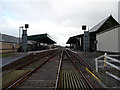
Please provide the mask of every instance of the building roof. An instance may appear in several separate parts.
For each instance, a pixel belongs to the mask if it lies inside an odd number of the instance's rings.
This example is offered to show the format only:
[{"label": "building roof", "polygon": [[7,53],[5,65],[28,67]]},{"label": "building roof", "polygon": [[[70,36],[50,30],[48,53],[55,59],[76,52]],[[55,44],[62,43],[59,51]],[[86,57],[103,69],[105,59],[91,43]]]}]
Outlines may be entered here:
[{"label": "building roof", "polygon": [[67,44],[75,43],[76,41],[76,39],[72,37],[70,37],[66,43]]},{"label": "building roof", "polygon": [[112,16],[112,15],[109,16],[103,20],[88,31],[91,33],[91,32],[95,32],[99,30],[105,23],[106,22],[111,18],[116,24],[116,25],[120,25],[119,24]]},{"label": "building roof", "polygon": [[4,42],[13,43],[19,43],[19,38],[12,36],[4,34],[1,34],[0,32],[0,42]]},{"label": "building roof", "polygon": [[73,36],[73,38],[78,38],[83,36],[85,34],[81,34]]},{"label": "building roof", "polygon": [[66,43],[66,44],[77,43],[75,42],[79,40],[76,39],[83,36],[83,34],[80,34],[69,38],[67,42]]},{"label": "building roof", "polygon": [[[94,32],[102,32],[108,29],[109,28],[114,27],[120,24],[111,16],[113,15],[111,15],[109,16],[103,20],[88,31],[91,33]],[[77,38],[82,37],[83,37],[84,34],[80,34],[69,38],[67,42],[65,43],[67,44],[76,43]],[[108,26],[107,23],[110,22],[112,23],[111,27]],[[107,27],[104,26],[107,25]],[[105,27],[105,28],[104,29],[104,27]]]},{"label": "building roof", "polygon": [[96,34],[100,34],[108,31],[113,30],[116,28],[120,28],[120,24],[118,25],[117,25],[113,27],[109,28],[104,31],[102,31],[99,33]]},{"label": "building roof", "polygon": [[40,34],[28,36],[28,40],[31,40],[43,43],[52,44],[56,43],[56,42],[49,34],[45,33],[46,34]]}]

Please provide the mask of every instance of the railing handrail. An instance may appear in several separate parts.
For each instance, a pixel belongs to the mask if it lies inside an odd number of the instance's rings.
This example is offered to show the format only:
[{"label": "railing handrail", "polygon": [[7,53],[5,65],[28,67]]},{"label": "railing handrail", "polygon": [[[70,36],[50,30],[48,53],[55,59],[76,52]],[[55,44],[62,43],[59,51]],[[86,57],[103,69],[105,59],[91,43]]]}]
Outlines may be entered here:
[{"label": "railing handrail", "polygon": [[104,57],[104,55],[102,55],[98,57],[95,59],[97,60]]},{"label": "railing handrail", "polygon": [[[120,67],[114,64],[109,62],[108,60],[112,60],[113,62],[120,63],[120,60],[113,58],[109,56],[113,56],[113,55],[107,55],[107,53],[105,53],[104,55],[100,56],[95,59],[96,72],[98,72],[98,69],[100,66],[98,66],[98,63],[99,61],[98,60],[102,58],[104,58],[103,61],[104,62],[104,67],[106,67],[106,64],[110,65],[112,67],[120,71]],[[118,80],[120,80],[120,78],[117,76],[113,74],[106,71],[106,74],[107,74]],[[117,57],[118,55],[116,55]],[[114,56],[115,56],[115,55]]]},{"label": "railing handrail", "polygon": [[118,60],[114,58],[110,57],[106,55],[103,56],[115,62],[120,63],[120,60]]},{"label": "railing handrail", "polygon": [[110,63],[106,61],[104,61],[105,63],[111,66],[120,71],[120,67]]},{"label": "railing handrail", "polygon": [[[95,59],[96,65],[97,67],[95,68],[98,68],[98,65],[97,64],[99,59],[104,58],[106,58],[108,60],[112,60],[114,62],[120,63],[120,60],[110,57],[111,56],[113,55],[108,55],[106,52],[105,54],[100,56]],[[114,68],[114,66],[118,67],[118,71],[120,67],[110,63],[109,62],[107,63],[108,62],[104,60],[104,63],[111,65],[109,66],[113,65]],[[97,72],[99,71],[97,70],[96,70]]]},{"label": "railing handrail", "polygon": [[119,57],[120,55],[109,55],[107,56],[115,57]]},{"label": "railing handrail", "polygon": [[120,55],[107,55],[107,53],[105,53],[105,54],[100,56],[95,59],[96,60],[100,59],[105,57],[115,62],[120,63],[120,60],[110,57],[111,56],[120,56]]}]

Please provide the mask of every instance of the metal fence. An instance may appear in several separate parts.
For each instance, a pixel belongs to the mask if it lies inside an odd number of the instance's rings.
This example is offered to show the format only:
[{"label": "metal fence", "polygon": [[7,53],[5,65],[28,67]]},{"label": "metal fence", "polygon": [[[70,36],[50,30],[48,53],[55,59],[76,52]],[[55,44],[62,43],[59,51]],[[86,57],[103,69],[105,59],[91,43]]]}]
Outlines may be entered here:
[{"label": "metal fence", "polygon": [[[110,68],[110,67],[115,69],[119,71],[118,72],[120,71],[120,65],[119,67],[120,61],[120,60],[114,58],[112,57],[116,57],[120,56],[120,55],[108,55],[106,52],[104,55],[100,56],[95,59],[95,64],[96,72],[98,72],[98,69],[101,68],[107,68],[105,67],[109,68]],[[106,72],[105,73],[116,79],[120,81],[120,78],[117,76],[111,73],[106,70]],[[117,65],[113,64],[113,62],[119,64]],[[100,65],[99,64],[99,63],[104,63]]]}]

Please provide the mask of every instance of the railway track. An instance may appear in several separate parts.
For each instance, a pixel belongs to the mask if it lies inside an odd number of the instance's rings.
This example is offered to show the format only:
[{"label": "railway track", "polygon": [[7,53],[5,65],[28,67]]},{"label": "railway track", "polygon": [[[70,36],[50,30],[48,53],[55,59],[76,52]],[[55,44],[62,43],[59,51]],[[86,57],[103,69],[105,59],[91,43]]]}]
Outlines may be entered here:
[{"label": "railway track", "polygon": [[20,70],[29,71],[25,74],[18,80],[8,86],[7,89],[13,89],[11,88],[20,89],[27,89],[25,88],[31,89],[35,88],[43,90],[43,89],[47,89],[64,90],[74,89],[81,90],[86,90],[91,89],[89,90],[94,90],[94,88],[87,79],[89,79],[85,77],[87,76],[84,71],[83,69],[84,72],[81,72],[80,67],[79,67],[77,62],[70,53],[66,50],[62,48],[63,49],[61,49],[53,55],[49,55],[43,59],[30,64],[25,67],[21,68],[23,69],[18,69]]},{"label": "railway track", "polygon": [[56,89],[59,90],[67,90],[71,89],[84,90],[89,90],[87,89],[93,90],[93,88],[89,82],[87,80],[82,73],[82,71],[81,73],[77,67],[74,62],[75,62],[71,57],[67,51],[64,51],[63,57],[59,72],[60,72],[59,79],[59,81]]},{"label": "railway track", "polygon": [[74,52],[72,52],[68,50],[67,51],[71,57],[75,62],[74,63],[79,70],[81,73],[82,71],[82,73],[94,88],[107,88],[102,82],[99,78],[95,72],[91,67],[91,66],[84,62],[85,61]]},{"label": "railway track", "polygon": [[42,90],[45,89],[49,89],[47,88],[51,89],[49,88],[54,88],[56,81],[57,73],[56,75],[57,71],[57,68],[59,64],[59,60],[61,52],[57,52],[56,54],[49,58],[44,62],[42,63],[44,63],[41,67],[36,70],[36,72],[31,75],[22,83],[17,87],[15,88],[18,89],[23,88],[21,89],[27,88],[31,88],[29,89],[33,88],[31,89],[35,88],[38,88]]},{"label": "railway track", "polygon": [[0,76],[2,76],[8,73],[18,69],[22,69],[23,67],[28,66],[28,65],[33,63],[36,62],[36,61],[41,59],[49,55],[54,53],[55,51],[56,50],[58,49],[56,49],[54,50],[50,50],[48,51],[38,53],[40,52],[37,53],[35,52],[36,53],[31,53],[31,54],[21,59],[14,62],[13,61],[13,65],[12,63],[7,65],[3,67],[2,68],[2,74]]},{"label": "railway track", "polygon": [[39,56],[39,53],[36,58],[35,56],[34,59],[36,61],[33,61],[23,66],[16,69],[17,68],[8,71],[8,72],[3,74],[2,77],[2,88],[5,89],[9,89],[14,88],[22,82],[30,75],[33,73],[45,63],[51,58],[55,56],[59,51],[59,50],[54,51],[56,52],[49,53],[49,56],[46,51],[45,55],[41,56],[43,55]]}]

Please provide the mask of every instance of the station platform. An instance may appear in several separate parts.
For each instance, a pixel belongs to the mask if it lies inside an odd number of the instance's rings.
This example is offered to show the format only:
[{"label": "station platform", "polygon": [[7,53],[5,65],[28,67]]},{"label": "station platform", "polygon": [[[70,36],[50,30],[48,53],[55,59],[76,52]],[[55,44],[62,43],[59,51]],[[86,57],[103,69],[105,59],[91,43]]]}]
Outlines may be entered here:
[{"label": "station platform", "polygon": [[[95,69],[95,58],[97,58],[97,57],[102,55],[105,53],[93,52],[85,52],[81,51],[71,50],[75,53],[79,55],[78,56],[82,58],[86,64],[87,64],[91,67],[93,71],[98,77],[101,81],[104,86],[108,88],[113,88],[111,89],[116,88],[114,89],[118,88],[116,89],[120,88],[120,81],[117,80],[110,76],[105,73],[105,68],[103,68],[100,70],[98,71],[100,72],[96,72]],[[118,74],[119,74],[119,72],[115,73]]]},{"label": "station platform", "polygon": [[[20,59],[32,53],[36,54],[37,53],[43,52],[51,50],[54,50],[52,49],[49,49],[45,50],[41,50],[35,51],[31,51],[23,53],[24,52],[18,52],[8,53],[8,55],[4,57],[0,57],[0,61],[3,61],[1,62],[0,63],[0,67],[2,67],[8,64]],[[56,47],[55,49],[57,49]]]},{"label": "station platform", "polygon": [[41,50],[33,51],[29,51],[28,54],[33,53],[38,53],[47,51],[52,50],[59,49],[57,48],[53,48],[55,49],[51,49]]},{"label": "station platform", "polygon": [[8,53],[8,55],[4,57],[1,57],[0,60],[2,60],[2,64],[0,64],[0,67],[2,67],[17,60],[22,58],[28,55],[30,53],[24,53],[15,52],[11,53]]}]

